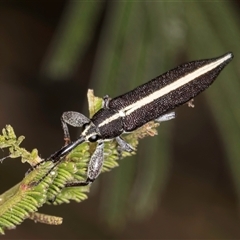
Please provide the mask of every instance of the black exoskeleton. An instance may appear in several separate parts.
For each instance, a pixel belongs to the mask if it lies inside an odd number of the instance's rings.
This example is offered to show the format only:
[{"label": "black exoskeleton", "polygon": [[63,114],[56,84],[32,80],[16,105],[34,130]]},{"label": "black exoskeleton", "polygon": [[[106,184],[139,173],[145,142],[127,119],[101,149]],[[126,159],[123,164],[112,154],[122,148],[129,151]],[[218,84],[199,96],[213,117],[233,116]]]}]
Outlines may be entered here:
[{"label": "black exoskeleton", "polygon": [[[104,142],[112,139],[116,139],[122,151],[130,152],[135,150],[130,145],[121,138],[121,134],[133,131],[150,121],[154,120],[159,122],[169,120],[175,117],[174,112],[169,112],[177,107],[189,101],[195,97],[210,86],[224,67],[233,59],[233,53],[228,53],[220,57],[211,59],[195,61],[183,64],[174,69],[169,71],[142,85],[129,92],[112,99],[107,96],[104,99],[103,107],[90,119],[78,112],[64,112],[61,119],[65,141],[68,144],[44,161],[53,161],[57,165],[70,151],[83,142],[98,142],[96,149],[92,156],[88,165],[87,178],[85,182],[75,182],[67,184],[67,187],[72,186],[82,186],[87,185],[95,180],[101,171],[104,159]],[[70,137],[67,125],[84,128],[81,134],[76,141],[70,143]]]}]

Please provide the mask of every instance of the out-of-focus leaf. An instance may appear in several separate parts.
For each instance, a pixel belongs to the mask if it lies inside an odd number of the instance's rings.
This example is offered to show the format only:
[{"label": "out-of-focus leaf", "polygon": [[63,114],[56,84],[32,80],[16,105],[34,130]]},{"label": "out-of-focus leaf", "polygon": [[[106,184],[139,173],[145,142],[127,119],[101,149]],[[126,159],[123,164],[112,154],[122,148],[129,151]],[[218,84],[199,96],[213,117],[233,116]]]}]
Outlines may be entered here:
[{"label": "out-of-focus leaf", "polygon": [[96,30],[96,26],[99,19],[100,15],[104,2],[96,1],[86,4],[82,1],[69,1],[66,7],[62,18],[57,30],[51,43],[49,47],[48,53],[43,61],[42,68],[40,73],[45,79],[56,81],[69,79],[73,74],[76,70],[75,69],[78,61],[81,61],[81,59],[84,55],[87,49],[91,42]]},{"label": "out-of-focus leaf", "polygon": [[[238,144],[239,140],[240,124],[240,114],[238,100],[239,99],[240,85],[238,68],[239,64],[238,52],[240,52],[240,45],[237,45],[236,39],[240,39],[240,34],[238,25],[236,25],[236,16],[233,11],[231,2],[225,2],[220,2],[217,4],[209,3],[209,4],[197,2],[191,3],[190,5],[186,4],[186,18],[188,22],[189,30],[189,39],[191,36],[191,44],[189,44],[189,56],[193,58],[204,54],[206,57],[218,55],[228,51],[233,51],[235,58],[231,64],[219,78],[217,83],[211,89],[207,95],[211,109],[212,114],[216,121],[215,121],[221,134],[225,149],[228,156],[230,169],[231,169],[236,188],[240,199],[240,152]],[[196,23],[197,29],[190,23],[194,17],[201,25]],[[198,29],[201,33],[201,36],[198,35]],[[204,29],[200,29],[203,25]]]}]

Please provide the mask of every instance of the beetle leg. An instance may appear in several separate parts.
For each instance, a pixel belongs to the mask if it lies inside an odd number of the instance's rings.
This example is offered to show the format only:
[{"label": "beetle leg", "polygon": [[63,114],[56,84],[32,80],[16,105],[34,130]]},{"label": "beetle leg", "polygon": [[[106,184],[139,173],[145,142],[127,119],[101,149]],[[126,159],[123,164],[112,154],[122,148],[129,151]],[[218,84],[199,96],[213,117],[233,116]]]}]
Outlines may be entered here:
[{"label": "beetle leg", "polygon": [[64,133],[64,137],[65,145],[67,145],[71,142],[70,137],[68,126],[69,125],[75,127],[81,127],[85,124],[90,122],[90,118],[89,120],[87,117],[80,113],[78,112],[71,111],[67,112],[64,112],[62,115],[61,120],[62,128]]},{"label": "beetle leg", "polygon": [[107,95],[106,95],[103,97],[103,101],[102,108],[109,108],[108,103],[109,105],[110,97]]},{"label": "beetle leg", "polygon": [[118,144],[120,149],[119,148],[120,152],[124,151],[129,152],[135,151],[135,149],[129,144],[119,136],[115,138]]},{"label": "beetle leg", "polygon": [[167,113],[163,115],[162,115],[156,119],[154,120],[157,122],[161,122],[168,121],[175,118],[176,116],[175,112],[169,112],[171,113]]},{"label": "beetle leg", "polygon": [[101,172],[104,160],[104,142],[99,142],[96,149],[93,154],[88,165],[87,175],[87,179],[83,182],[82,181],[74,182],[70,182],[65,185],[65,187],[69,187],[84,186],[88,185],[94,181],[98,176],[100,173]]}]

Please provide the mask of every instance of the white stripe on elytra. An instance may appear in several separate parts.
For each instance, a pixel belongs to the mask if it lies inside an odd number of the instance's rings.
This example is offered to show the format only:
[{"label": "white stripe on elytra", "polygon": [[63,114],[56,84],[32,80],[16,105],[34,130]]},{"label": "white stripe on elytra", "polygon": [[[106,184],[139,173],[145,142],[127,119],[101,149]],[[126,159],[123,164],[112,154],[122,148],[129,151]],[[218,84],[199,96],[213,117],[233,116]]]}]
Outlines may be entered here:
[{"label": "white stripe on elytra", "polygon": [[99,127],[103,126],[114,120],[118,119],[122,114],[119,113],[125,112],[125,117],[138,109],[167,94],[187,84],[197,78],[203,75],[217,67],[232,57],[232,56],[231,52],[220,59],[217,60],[201,67],[193,72],[190,73],[180,78],[172,83],[158,90],[130,105],[122,109],[117,113],[113,115],[109,118],[105,120],[101,123],[100,122]]}]

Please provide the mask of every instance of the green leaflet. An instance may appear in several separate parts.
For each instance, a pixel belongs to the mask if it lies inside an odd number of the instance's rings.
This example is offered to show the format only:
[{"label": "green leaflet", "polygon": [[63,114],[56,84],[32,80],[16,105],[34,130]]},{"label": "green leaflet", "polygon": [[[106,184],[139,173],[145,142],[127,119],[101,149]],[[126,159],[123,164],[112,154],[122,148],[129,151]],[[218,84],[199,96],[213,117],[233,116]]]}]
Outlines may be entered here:
[{"label": "green leaflet", "polygon": [[[72,200],[80,202],[86,199],[89,191],[89,186],[64,188],[65,184],[67,183],[86,179],[86,171],[90,157],[96,146],[94,143],[83,143],[76,148],[56,167],[36,186],[33,184],[45,176],[53,166],[53,162],[44,162],[26,176],[25,176],[21,182],[1,195],[0,196],[0,233],[4,234],[4,229],[12,229],[21,223],[24,219],[29,218],[35,221],[53,225],[57,225],[62,223],[62,219],[58,217],[43,214],[36,212],[44,203],[56,205],[64,203],[68,203]],[[12,127],[8,125],[2,131],[2,135],[0,135],[0,148],[8,148],[10,153],[9,158],[21,157],[22,162],[27,162],[32,166],[41,161],[35,148],[31,153],[19,146],[24,139],[23,135],[17,138]],[[105,143],[104,154],[104,163],[102,172],[110,171],[114,167],[118,166],[119,154],[117,150],[117,142],[114,140]],[[159,124],[158,123],[150,122],[134,132],[124,136],[125,140],[129,143],[137,150],[138,139],[148,136],[153,136],[157,134],[156,128]],[[90,117],[102,107],[102,99],[94,96],[93,91],[89,89],[88,97]],[[132,153],[123,152],[121,158],[132,155]]]}]

